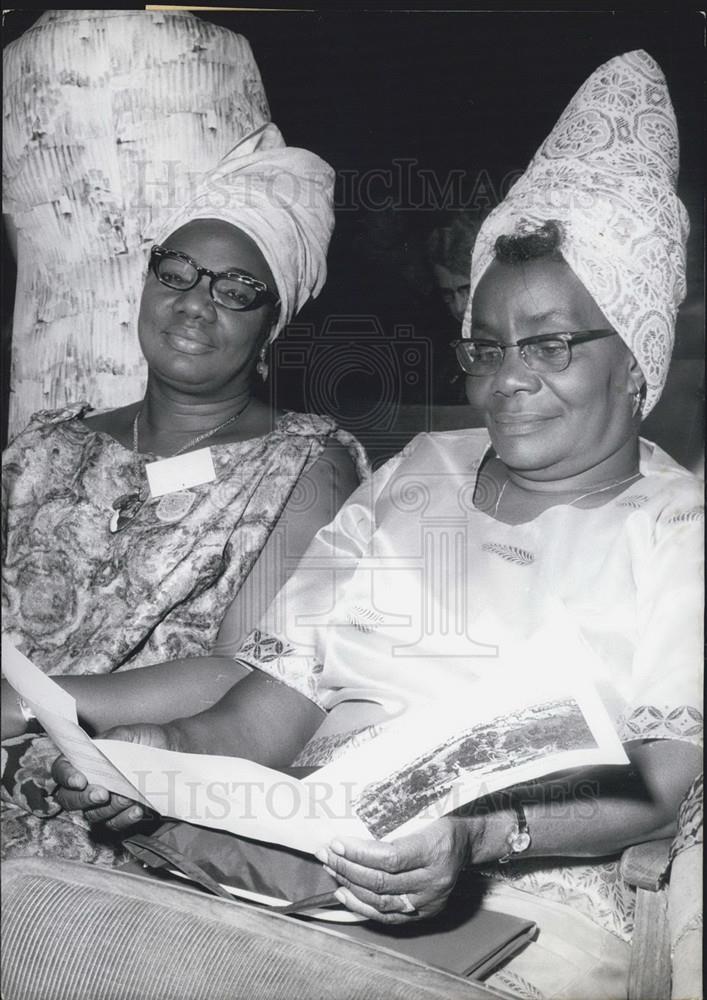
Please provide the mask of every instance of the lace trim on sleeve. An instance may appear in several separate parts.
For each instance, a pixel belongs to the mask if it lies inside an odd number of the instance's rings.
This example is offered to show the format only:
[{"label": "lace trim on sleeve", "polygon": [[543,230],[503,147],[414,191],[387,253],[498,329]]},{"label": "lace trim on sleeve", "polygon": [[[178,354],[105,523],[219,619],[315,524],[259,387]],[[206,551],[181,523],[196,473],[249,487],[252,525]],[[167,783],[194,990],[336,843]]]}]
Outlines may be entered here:
[{"label": "lace trim on sleeve", "polygon": [[327,710],[318,697],[318,675],[322,673],[323,665],[315,656],[298,654],[295,647],[280,637],[256,629],[248,635],[238,652],[236,659],[255,669],[266,673],[302,694],[323,710]]},{"label": "lace trim on sleeve", "polygon": [[661,739],[675,739],[702,745],[703,729],[703,715],[698,709],[690,705],[684,705],[667,709],[662,709],[652,705],[641,705],[620,717],[617,724],[618,735],[623,742],[638,738]]}]

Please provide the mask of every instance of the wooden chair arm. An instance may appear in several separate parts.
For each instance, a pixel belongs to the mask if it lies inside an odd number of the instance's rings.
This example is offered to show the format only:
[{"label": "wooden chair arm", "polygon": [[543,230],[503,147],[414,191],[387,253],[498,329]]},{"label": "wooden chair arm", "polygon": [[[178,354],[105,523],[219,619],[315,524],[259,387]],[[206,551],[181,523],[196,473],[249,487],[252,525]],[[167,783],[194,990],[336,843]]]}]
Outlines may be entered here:
[{"label": "wooden chair arm", "polygon": [[671,993],[671,966],[667,900],[665,888],[666,875],[669,865],[669,855],[672,839],[665,839],[632,846],[624,851],[620,863],[620,873],[627,882],[636,887],[636,903],[629,974],[628,993],[629,1000],[669,1000]]},{"label": "wooden chair arm", "polygon": [[631,885],[641,889],[655,892],[659,890],[664,884],[669,862],[669,855],[672,837],[631,846],[623,852],[620,863],[620,873],[623,879]]}]

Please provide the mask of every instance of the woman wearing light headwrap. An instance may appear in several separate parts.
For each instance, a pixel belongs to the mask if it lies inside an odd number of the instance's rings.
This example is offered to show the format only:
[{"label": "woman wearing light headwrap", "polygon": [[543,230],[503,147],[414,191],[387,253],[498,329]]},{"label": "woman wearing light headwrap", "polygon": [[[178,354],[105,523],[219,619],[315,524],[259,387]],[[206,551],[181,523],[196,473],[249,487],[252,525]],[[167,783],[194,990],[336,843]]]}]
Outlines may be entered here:
[{"label": "woman wearing light headwrap", "polygon": [[[115,736],[186,751],[233,754],[274,766],[323,763],[346,748],[376,736],[392,711],[448,696],[456,705],[475,698],[479,679],[512,686],[515,671],[525,672],[524,644],[543,634],[569,672],[580,654],[624,744],[631,766],[559,775],[461,816],[453,814],[394,841],[347,839],[324,846],[316,855],[341,881],[340,900],[355,913],[391,924],[431,917],[443,908],[463,866],[481,867],[492,876],[484,905],[537,920],[541,936],[492,981],[524,996],[604,998],[625,996],[633,901],[614,860],[624,847],[674,832],[679,805],[700,768],[701,489],[698,480],[639,434],[640,420],[658,399],[669,362],[676,310],[684,294],[685,211],[676,197],[677,128],[662,72],[645,52],[613,58],[584,84],[509,196],[483,224],[473,255],[470,302],[457,352],[470,399],[485,415],[487,431],[467,430],[421,435],[354,493],[330,526],[321,530],[275,605],[236,655],[254,672],[209,711],[164,725],[123,730]],[[61,758],[54,767],[66,806],[87,807],[80,793],[70,790],[75,771]],[[124,829],[131,819],[118,802],[92,815]],[[256,713],[288,720],[276,733],[247,726]],[[336,589],[321,570],[329,558]]]},{"label": "woman wearing light headwrap", "polygon": [[[245,138],[203,182],[193,201],[166,221],[151,251],[137,329],[149,372],[144,399],[95,415],[87,404],[37,414],[4,454],[3,632],[48,674],[64,675],[85,719],[99,729],[126,718],[172,718],[190,704],[195,712],[215,700],[244,674],[225,654],[252,628],[318,529],[329,521],[366,468],[362,448],[327,417],[276,412],[251,394],[254,375],[265,372],[265,347],[325,281],[327,248],[333,225],[333,170],[312,152],[286,147],[278,129],[270,123]],[[47,738],[27,739],[16,698],[3,698],[3,735],[19,737],[5,744],[4,793],[12,799],[3,817],[4,850],[91,858],[108,856],[73,823],[43,823],[59,806],[44,797],[51,788],[45,762],[56,754]],[[179,658],[180,668],[135,673],[135,669]],[[176,480],[158,482],[158,472],[178,464]],[[193,661],[213,651],[220,656]]]}]

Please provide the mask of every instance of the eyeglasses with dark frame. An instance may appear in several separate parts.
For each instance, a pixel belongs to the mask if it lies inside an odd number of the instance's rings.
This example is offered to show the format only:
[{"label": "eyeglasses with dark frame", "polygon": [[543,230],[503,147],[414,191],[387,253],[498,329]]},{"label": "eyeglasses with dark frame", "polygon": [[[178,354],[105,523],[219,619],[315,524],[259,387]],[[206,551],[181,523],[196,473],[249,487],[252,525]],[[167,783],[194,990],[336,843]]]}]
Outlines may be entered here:
[{"label": "eyeglasses with dark frame", "polygon": [[266,283],[256,278],[247,272],[235,269],[218,273],[200,265],[186,254],[160,245],[155,245],[151,248],[150,267],[156,278],[165,286],[176,291],[187,291],[195,287],[205,274],[210,278],[210,296],[216,304],[233,311],[247,311],[256,309],[267,303],[277,306],[280,300],[268,287]]},{"label": "eyeglasses with dark frame", "polygon": [[544,334],[523,338],[514,344],[506,345],[493,340],[479,339],[461,339],[453,341],[451,345],[455,350],[457,360],[463,372],[474,377],[493,375],[500,370],[507,350],[518,349],[521,357],[527,368],[538,373],[556,373],[567,369],[572,359],[572,346],[594,340],[616,335],[616,331],[608,328],[599,328],[590,330]]}]

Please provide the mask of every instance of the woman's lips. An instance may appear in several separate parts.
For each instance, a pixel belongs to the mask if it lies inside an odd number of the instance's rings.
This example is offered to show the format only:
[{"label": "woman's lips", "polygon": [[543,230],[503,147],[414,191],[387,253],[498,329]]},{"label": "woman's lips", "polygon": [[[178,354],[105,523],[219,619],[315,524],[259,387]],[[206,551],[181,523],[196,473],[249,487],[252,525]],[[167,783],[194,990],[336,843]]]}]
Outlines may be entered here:
[{"label": "woman's lips", "polygon": [[520,413],[516,414],[497,414],[492,417],[493,422],[498,431],[505,435],[524,435],[536,432],[556,417],[532,413]]},{"label": "woman's lips", "polygon": [[171,347],[178,352],[193,356],[208,353],[213,349],[211,344],[186,332],[169,331],[165,331],[164,334]]}]

